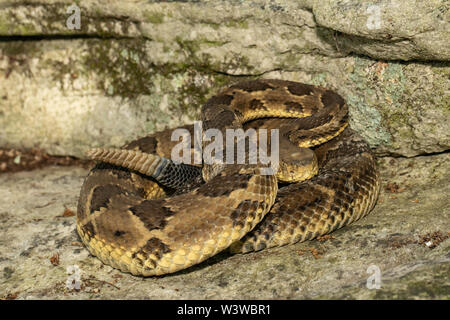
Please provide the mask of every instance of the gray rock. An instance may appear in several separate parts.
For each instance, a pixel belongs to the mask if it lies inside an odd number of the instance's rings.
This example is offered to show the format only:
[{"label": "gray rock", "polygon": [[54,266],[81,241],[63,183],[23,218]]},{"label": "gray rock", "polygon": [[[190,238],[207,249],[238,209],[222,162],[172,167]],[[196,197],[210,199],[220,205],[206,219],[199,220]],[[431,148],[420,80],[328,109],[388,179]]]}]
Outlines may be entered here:
[{"label": "gray rock", "polygon": [[356,0],[341,1],[325,0],[318,0],[313,3],[312,9],[318,25],[325,27],[336,32],[336,46],[347,53],[352,52],[369,56],[373,58],[385,60],[435,60],[448,61],[450,57],[450,44],[448,40],[450,36],[450,8],[447,1],[437,0],[426,1],[416,0],[412,1],[388,0],[374,2],[363,2]]},{"label": "gray rock", "polygon": [[[189,269],[163,277],[138,278],[104,265],[81,245],[75,230],[75,217],[61,217],[66,207],[75,212],[78,192],[87,170],[76,168],[64,168],[52,167],[36,171],[0,175],[0,193],[4,196],[0,206],[0,297],[17,294],[17,299],[224,299],[348,299],[450,299],[450,285],[448,274],[450,267],[450,238],[442,242],[423,242],[424,236],[437,232],[444,236],[450,233],[450,206],[448,201],[450,172],[450,154],[418,157],[413,159],[385,158],[380,160],[383,178],[382,192],[374,211],[365,218],[332,234],[334,238],[323,242],[313,241],[242,255],[230,255],[223,253]],[[66,281],[76,279],[68,273],[75,265],[79,267],[81,285],[78,291],[66,286]],[[374,264],[381,271],[381,289],[368,289],[373,282],[368,278],[375,272],[367,269]],[[51,265],[50,258],[59,252],[59,265]],[[317,251],[317,259],[311,252]]]},{"label": "gray rock", "polygon": [[[444,1],[418,1],[411,16],[400,1],[377,1],[381,9],[382,23],[380,28],[367,27],[367,4],[349,0],[337,7],[333,1],[226,1],[212,0],[197,2],[175,2],[155,1],[143,3],[112,1],[107,7],[87,0],[78,2],[81,12],[80,29],[69,29],[65,24],[71,15],[66,4],[43,1],[31,5],[6,1],[0,7],[0,34],[10,38],[0,38],[0,73],[2,80],[0,91],[0,146],[18,148],[39,147],[52,154],[83,156],[87,147],[118,146],[134,138],[168,127],[174,127],[198,119],[200,106],[210,96],[229,84],[246,78],[271,77],[294,80],[324,86],[339,92],[349,103],[352,117],[351,125],[365,136],[379,154],[409,156],[447,151],[450,144],[448,37],[448,8]],[[397,62],[388,59],[412,60],[430,60],[426,62]],[[350,52],[363,54],[369,57],[355,55]]]}]

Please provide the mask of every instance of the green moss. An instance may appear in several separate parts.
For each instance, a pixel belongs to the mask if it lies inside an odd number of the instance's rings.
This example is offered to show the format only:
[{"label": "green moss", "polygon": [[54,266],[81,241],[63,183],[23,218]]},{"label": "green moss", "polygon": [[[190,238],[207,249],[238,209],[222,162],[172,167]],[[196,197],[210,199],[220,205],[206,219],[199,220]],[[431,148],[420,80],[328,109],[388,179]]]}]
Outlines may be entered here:
[{"label": "green moss", "polygon": [[[135,39],[130,40],[117,40],[117,42],[97,40],[87,40],[88,53],[84,59],[84,64],[88,70],[93,71],[102,75],[102,79],[98,86],[104,90],[106,94],[133,98],[141,94],[150,94],[152,86],[151,80],[155,72],[150,64],[147,60],[146,55],[142,48],[142,41]],[[115,54],[118,50],[119,54]]]},{"label": "green moss", "polygon": [[[46,10],[39,10],[40,6],[29,6],[25,9],[30,19],[35,19],[28,23],[24,23],[18,20],[13,14],[9,15],[5,13],[0,12],[0,34],[7,35],[20,35],[25,36],[29,35],[56,34],[60,35],[85,34],[94,34],[99,37],[108,37],[116,35],[117,24],[120,24],[123,33],[127,33],[128,29],[133,22],[122,20],[118,20],[112,17],[108,17],[99,10],[90,15],[85,15],[82,13],[90,11],[81,5],[79,0],[74,2],[80,7],[81,13],[81,30],[72,30],[66,27],[66,20],[71,14],[67,12],[68,4],[62,3],[56,3],[49,5],[42,5]],[[45,24],[40,22],[45,20]]]},{"label": "green moss", "polygon": [[[234,80],[231,77],[220,74],[210,74],[208,75],[195,70],[187,70],[183,84],[178,88],[179,102],[179,106],[183,112],[193,119],[198,119],[200,107],[214,94],[217,93],[218,89],[226,86]],[[203,78],[206,76],[208,78],[208,82],[212,85],[206,85],[194,80],[199,78]],[[197,106],[197,108],[193,108],[193,106]]]},{"label": "green moss", "polygon": [[389,116],[389,118],[387,118],[387,121],[393,124],[407,124],[407,117],[403,114],[398,112]]},{"label": "green moss", "polygon": [[289,69],[293,67],[294,66],[298,65],[299,57],[299,53],[294,47],[293,49],[286,52],[284,54],[276,55],[277,63],[280,66],[284,66],[284,68]]},{"label": "green moss", "polygon": [[218,30],[220,28],[220,24],[214,23],[208,23],[208,26],[212,27],[214,30]]},{"label": "green moss", "polygon": [[442,75],[442,76],[448,80],[450,80],[450,62],[446,61],[447,62],[434,62],[430,63],[433,73]]},{"label": "green moss", "polygon": [[199,63],[197,54],[200,48],[200,42],[196,41],[186,40],[180,37],[181,36],[176,36],[178,37],[175,37],[175,41],[181,49],[181,51],[186,51],[188,52],[187,56],[189,60]]},{"label": "green moss", "polygon": [[0,35],[7,35],[5,36],[14,35],[20,35],[24,36],[37,34],[40,32],[36,28],[32,23],[23,23],[23,21],[17,21],[17,18],[14,13],[9,13],[8,11],[0,12]]},{"label": "green moss", "polygon": [[182,39],[181,37],[176,37],[175,40],[181,49],[180,55],[187,56],[187,61],[183,64],[191,66],[197,70],[207,73],[218,73],[215,71],[221,70],[228,71],[226,70],[247,69],[249,74],[254,68],[249,62],[248,58],[244,56],[237,56],[239,55],[230,56],[226,61],[217,61],[213,59],[209,53],[202,52],[202,48],[206,46],[210,47],[213,46],[220,46],[224,44],[224,42],[217,41],[213,41],[206,39],[198,39],[194,41]]},{"label": "green moss", "polygon": [[418,282],[413,282],[408,284],[407,291],[409,296],[425,297],[436,298],[436,296],[440,296],[440,295],[445,293],[450,294],[450,286],[446,286],[436,285],[437,284],[430,282],[432,281],[416,281]]},{"label": "green moss", "polygon": [[4,17],[0,17],[0,34],[3,35],[9,35],[10,25],[5,19]]},{"label": "green moss", "polygon": [[[198,48],[200,42],[180,41],[180,45],[185,51],[192,52],[185,61],[179,63],[156,65],[152,62],[144,50],[143,40],[129,39],[121,40],[87,40],[88,55],[83,59],[84,69],[91,73],[95,73],[99,80],[97,85],[107,95],[133,99],[141,97],[139,110],[147,110],[152,116],[147,115],[146,130],[151,131],[156,130],[155,117],[159,125],[170,122],[171,116],[186,115],[191,119],[197,119],[202,105],[208,98],[220,88],[235,80],[230,76],[216,72],[214,67],[209,62],[209,57],[204,55],[196,56]],[[232,68],[243,63],[238,61],[230,61],[229,63],[219,66]],[[162,91],[155,91],[155,87],[162,88]],[[161,109],[164,104],[167,108]]]},{"label": "green moss", "polygon": [[334,264],[338,262],[340,260],[336,257],[330,257],[332,258],[328,258],[327,260],[330,264]]},{"label": "green moss", "polygon": [[434,82],[435,84],[433,89],[430,93],[430,101],[432,102],[432,106],[437,109],[442,109],[444,113],[450,113],[450,105],[449,101],[450,99],[448,91],[448,84],[450,80],[450,62],[430,62],[432,72],[436,75]]},{"label": "green moss", "polygon": [[33,24],[20,24],[15,22],[7,17],[0,17],[0,35],[4,35],[8,36],[13,35],[22,35],[20,36],[35,35],[39,33],[40,33],[35,27]]},{"label": "green moss", "polygon": [[164,22],[164,15],[160,13],[151,11],[145,11],[144,14],[145,20],[153,24],[160,24]]},{"label": "green moss", "polygon": [[237,20],[227,20],[224,24],[226,27],[243,29],[247,29],[249,28],[248,21],[245,19],[239,19]]},{"label": "green moss", "polygon": [[0,43],[0,48],[2,51],[4,55],[10,56],[12,57],[22,55],[26,56],[28,58],[32,57],[34,52],[38,51],[38,47],[39,45],[35,42],[19,41],[16,41],[12,42]]}]

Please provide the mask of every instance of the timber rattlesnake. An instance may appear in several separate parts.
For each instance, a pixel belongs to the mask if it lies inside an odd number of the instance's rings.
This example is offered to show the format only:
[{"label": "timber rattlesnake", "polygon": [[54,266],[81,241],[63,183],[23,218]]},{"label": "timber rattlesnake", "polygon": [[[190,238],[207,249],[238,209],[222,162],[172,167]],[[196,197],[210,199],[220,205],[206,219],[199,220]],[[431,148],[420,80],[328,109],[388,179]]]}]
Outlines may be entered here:
[{"label": "timber rattlesnake", "polygon": [[[88,174],[81,189],[77,215],[77,230],[90,252],[107,264],[133,274],[147,276],[171,273],[199,263],[227,248],[234,252],[246,252],[308,240],[330,232],[363,217],[374,207],[379,191],[379,175],[374,157],[365,141],[357,134],[347,127],[348,110],[344,100],[332,91],[309,85],[289,81],[261,79],[236,84],[208,100],[202,110],[203,129],[216,128],[225,133],[226,129],[253,128],[278,128],[280,138],[280,170],[278,176],[262,174],[262,164],[235,164],[194,166],[176,165],[169,160],[175,143],[170,140],[172,130],[166,130],[131,142],[120,149],[94,149],[89,156],[100,161]],[[289,178],[300,173],[296,183],[280,183],[279,179]],[[181,127],[193,135],[193,125]]]}]

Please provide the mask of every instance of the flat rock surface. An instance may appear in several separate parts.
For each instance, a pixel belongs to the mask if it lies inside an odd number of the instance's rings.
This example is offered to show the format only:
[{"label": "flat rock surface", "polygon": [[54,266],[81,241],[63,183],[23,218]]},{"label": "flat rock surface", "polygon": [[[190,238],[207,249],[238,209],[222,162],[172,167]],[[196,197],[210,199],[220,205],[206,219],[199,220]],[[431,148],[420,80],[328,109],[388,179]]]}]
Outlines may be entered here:
[{"label": "flat rock surface", "polygon": [[[219,254],[201,264],[171,275],[161,277],[141,278],[126,274],[103,264],[83,247],[75,230],[75,213],[79,189],[88,170],[76,167],[49,167],[29,172],[7,173],[0,175],[0,192],[3,196],[0,206],[0,297],[22,299],[310,299],[340,298],[361,299],[450,299],[450,238],[450,205],[448,199],[450,192],[450,153],[412,158],[380,158],[383,177],[382,191],[377,206],[369,216],[347,227],[333,233],[331,238],[306,242],[244,255]],[[373,277],[379,271],[382,286],[378,289],[370,289]],[[79,279],[80,290],[73,289]]]}]

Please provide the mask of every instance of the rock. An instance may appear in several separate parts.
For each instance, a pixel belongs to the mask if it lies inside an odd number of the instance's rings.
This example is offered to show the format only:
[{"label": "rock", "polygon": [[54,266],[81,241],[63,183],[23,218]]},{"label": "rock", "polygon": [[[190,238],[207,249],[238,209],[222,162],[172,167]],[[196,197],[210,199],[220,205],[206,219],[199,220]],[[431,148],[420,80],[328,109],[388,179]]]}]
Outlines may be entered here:
[{"label": "rock", "polygon": [[318,0],[313,3],[312,9],[318,25],[325,27],[336,32],[336,46],[347,53],[352,52],[383,60],[433,60],[448,61],[450,57],[450,44],[447,40],[450,36],[450,8],[446,1],[438,0],[424,1],[416,0],[412,1],[390,0],[377,1],[376,3],[353,0],[338,2],[331,0]]},{"label": "rock", "polygon": [[[338,91],[350,105],[352,127],[363,134],[378,154],[410,157],[421,154],[445,152],[450,146],[449,78],[448,9],[444,1],[417,2],[412,13],[401,1],[378,1],[378,8],[370,9],[368,4],[350,0],[338,7],[334,1],[225,1],[179,2],[154,1],[143,3],[112,1],[106,6],[89,1],[79,1],[80,15],[80,29],[68,29],[67,22],[73,22],[74,9],[66,4],[43,1],[31,4],[5,4],[0,9],[0,123],[0,146],[15,148],[40,148],[52,154],[83,157],[86,148],[102,146],[119,146],[130,140],[167,127],[174,127],[198,119],[201,104],[212,95],[230,84],[242,79],[264,77],[281,78],[324,86]],[[380,24],[371,17],[380,15]]]},{"label": "rock", "polygon": [[[172,275],[162,277],[138,278],[104,265],[82,246],[75,230],[75,217],[69,211],[75,212],[78,193],[84,177],[87,173],[85,169],[52,167],[35,171],[0,175],[0,193],[4,196],[0,206],[0,297],[17,295],[17,299],[236,299],[450,299],[448,273],[450,269],[450,206],[446,196],[450,193],[450,154],[410,158],[387,158],[380,159],[383,179],[382,192],[374,211],[366,217],[349,226],[332,233],[332,237],[325,241],[313,241],[242,255],[220,254],[198,265]],[[375,290],[371,276],[380,271],[381,287]],[[81,285],[79,291],[70,286],[79,280]]]},{"label": "rock", "polygon": [[[143,279],[124,274],[103,264],[83,247],[75,230],[76,203],[86,169],[51,167],[30,172],[0,174],[0,298],[15,296],[19,299],[65,298],[128,299],[336,299],[449,299],[450,244],[449,203],[450,125],[449,90],[449,7],[445,0],[415,1],[381,0],[373,4],[357,0],[333,1],[325,0],[173,1],[122,1],[96,2],[81,0],[74,5],[46,0],[35,2],[6,1],[0,8],[0,148],[40,148],[52,154],[82,157],[89,147],[119,146],[132,139],[168,127],[174,127],[198,119],[201,105],[213,94],[239,80],[264,77],[298,81],[334,89],[345,98],[350,108],[350,125],[364,136],[380,157],[383,176],[382,192],[375,210],[367,217],[335,233],[326,242],[314,241],[243,255],[220,254],[199,265],[169,276]],[[379,271],[381,276],[381,289],[370,289],[372,276]],[[80,290],[72,288],[79,272]],[[77,7],[80,11],[80,25],[77,29]]]}]

